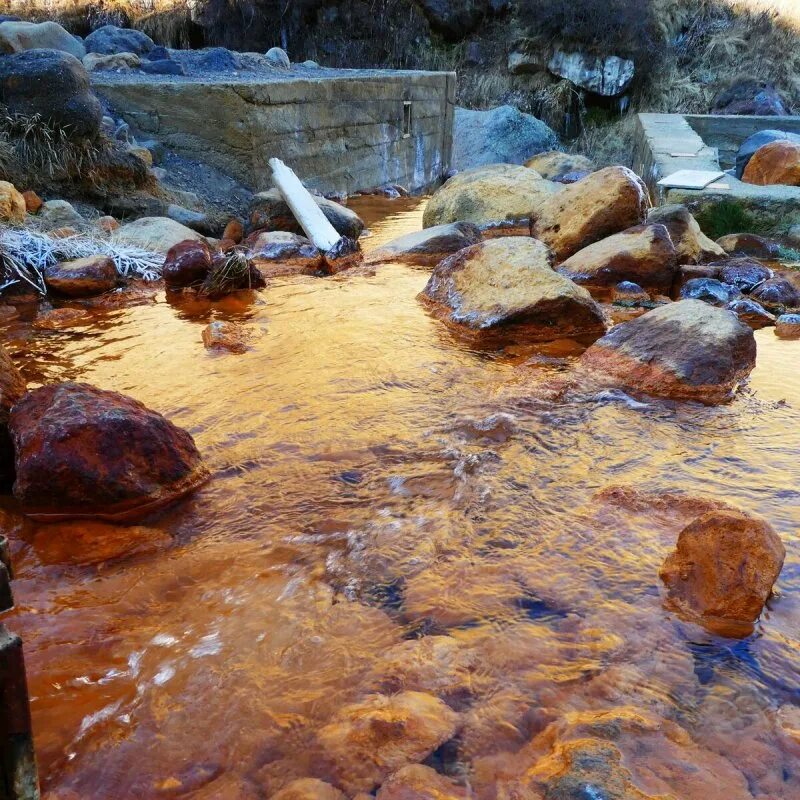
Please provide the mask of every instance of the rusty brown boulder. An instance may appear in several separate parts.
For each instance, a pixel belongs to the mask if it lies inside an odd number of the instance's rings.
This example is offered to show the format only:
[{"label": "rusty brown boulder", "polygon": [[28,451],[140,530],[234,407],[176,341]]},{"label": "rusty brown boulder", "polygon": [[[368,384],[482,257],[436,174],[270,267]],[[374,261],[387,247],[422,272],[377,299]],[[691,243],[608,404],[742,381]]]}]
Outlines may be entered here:
[{"label": "rusty brown boulder", "polygon": [[543,341],[576,336],[600,336],[606,331],[606,320],[601,309],[585,289],[551,269],[551,253],[543,243],[527,237],[506,237],[484,241],[463,249],[445,259],[437,265],[420,297],[438,317],[454,325],[462,332],[482,340],[499,344],[506,341]]},{"label": "rusty brown boulder", "polygon": [[579,284],[591,289],[611,287],[622,281],[631,281],[648,290],[664,293],[670,290],[678,265],[676,251],[666,227],[660,224],[649,224],[634,227],[587,246],[565,261],[557,268],[559,272]]},{"label": "rusty brown boulder", "polygon": [[130,397],[79,383],[67,382],[45,386],[28,393],[11,411],[9,427],[15,450],[16,478],[14,493],[26,514],[36,519],[51,520],[82,517],[118,521],[140,517],[189,493],[207,479],[208,473],[190,434]]},{"label": "rusty brown boulder", "polygon": [[681,400],[693,400],[706,404],[717,404],[730,399],[739,382],[749,375],[755,364],[756,344],[752,330],[730,311],[714,307],[699,300],[690,299],[664,305],[628,322],[618,325],[584,352],[578,365],[578,378],[591,387],[616,387],[638,393]]},{"label": "rusty brown boulder", "polygon": [[800,144],[786,140],[778,140],[767,144],[758,149],[747,164],[742,177],[742,182],[758,185],[787,185],[796,186],[800,185]]},{"label": "rusty brown boulder", "polygon": [[213,254],[209,246],[205,241],[190,239],[175,244],[168,250],[163,267],[162,273],[166,286],[172,288],[178,288],[201,284],[205,280],[211,269]]},{"label": "rusty brown boulder", "polygon": [[293,781],[271,796],[270,800],[347,800],[346,795],[335,787],[323,781],[313,778],[302,778]]},{"label": "rusty brown boulder", "polygon": [[465,787],[457,785],[453,781],[429,767],[421,764],[414,764],[402,768],[392,775],[383,783],[376,796],[378,800],[465,800],[470,794]]},{"label": "rusty brown boulder", "polygon": [[563,261],[590,244],[645,222],[650,203],[646,186],[636,174],[624,167],[609,167],[593,173],[576,183],[567,185],[560,191],[552,196],[531,217],[531,234],[552,248],[557,262]]},{"label": "rusty brown boulder", "polygon": [[779,537],[767,522],[740,512],[724,509],[703,514],[683,529],[679,535],[675,551],[668,556],[659,573],[667,588],[667,605],[683,616],[721,635],[738,636],[749,635],[764,606],[781,571],[785,555],[785,549]]},{"label": "rusty brown boulder", "polygon": [[26,381],[14,364],[6,350],[0,345],[0,485],[7,484],[13,478],[14,462],[14,452],[8,428],[10,413],[13,406],[22,398],[26,391]]},{"label": "rusty brown boulder", "polygon": [[671,204],[654,208],[649,211],[647,218],[648,223],[664,225],[667,229],[676,251],[679,264],[697,264],[725,256],[725,251],[721,245],[715,242],[705,235],[694,217],[685,206],[678,204]]},{"label": "rusty brown boulder", "polygon": [[47,288],[56,293],[69,297],[88,297],[104,293],[115,288],[118,278],[117,272],[114,262],[111,258],[97,255],[69,261],[59,262],[47,268],[44,273],[44,277]]},{"label": "rusty brown boulder", "polygon": [[277,231],[273,232],[261,232],[250,236],[245,242],[248,255],[254,265],[265,278],[270,278],[295,274],[303,274],[312,275],[322,270],[324,263],[322,252],[306,237],[287,232]]}]

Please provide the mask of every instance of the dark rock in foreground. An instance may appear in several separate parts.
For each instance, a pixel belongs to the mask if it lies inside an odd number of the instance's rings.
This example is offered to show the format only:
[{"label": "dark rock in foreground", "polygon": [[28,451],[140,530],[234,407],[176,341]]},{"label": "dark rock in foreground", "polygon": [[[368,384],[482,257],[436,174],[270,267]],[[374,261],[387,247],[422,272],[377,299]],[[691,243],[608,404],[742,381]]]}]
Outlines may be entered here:
[{"label": "dark rock in foreground", "polygon": [[681,400],[692,400],[707,404],[717,404],[730,399],[738,383],[748,376],[755,365],[756,345],[752,330],[728,310],[718,309],[698,300],[684,300],[655,309],[633,320],[619,325],[584,352],[579,363],[579,374],[591,385],[599,387],[613,386],[644,394]]},{"label": "dark rock in foreground", "polygon": [[16,454],[16,479],[14,493],[26,514],[38,519],[51,520],[79,517],[112,520],[125,520],[143,516],[191,492],[207,479],[208,473],[190,434],[132,398],[79,383],[69,382],[45,386],[28,393],[12,410],[9,426]]}]

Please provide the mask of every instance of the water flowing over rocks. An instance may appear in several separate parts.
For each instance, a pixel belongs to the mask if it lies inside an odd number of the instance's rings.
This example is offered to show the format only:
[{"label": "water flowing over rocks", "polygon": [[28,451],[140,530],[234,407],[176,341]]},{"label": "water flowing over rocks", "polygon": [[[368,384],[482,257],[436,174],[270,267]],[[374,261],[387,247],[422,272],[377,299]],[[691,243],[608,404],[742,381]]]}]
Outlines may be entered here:
[{"label": "water flowing over rocks", "polygon": [[661,224],[666,227],[675,248],[679,264],[697,264],[723,257],[726,252],[720,244],[715,242],[705,235],[694,217],[685,206],[674,204],[654,207],[648,213],[647,222],[651,224]]},{"label": "water flowing over rocks", "polygon": [[489,164],[522,164],[534,154],[550,150],[558,144],[558,136],[546,124],[532,115],[523,113],[513,106],[506,105],[483,111],[456,107],[454,118],[452,168],[459,171]]},{"label": "water flowing over rocks", "polygon": [[648,290],[663,293],[669,292],[678,266],[675,248],[666,227],[660,224],[648,224],[632,228],[589,245],[576,253],[558,266],[558,271],[578,284],[593,288],[606,288],[623,281],[631,281]]},{"label": "water flowing over rocks", "polygon": [[116,268],[112,259],[104,256],[91,256],[70,261],[60,262],[45,270],[45,282],[48,288],[59,294],[71,297],[87,297],[104,293],[115,288],[118,278]]},{"label": "water flowing over rocks", "polygon": [[346,800],[346,795],[335,787],[328,783],[314,778],[296,779],[272,796],[270,800]]},{"label": "water flowing over rocks", "polygon": [[530,216],[538,216],[551,196],[561,191],[560,185],[545,180],[534,170],[514,165],[496,164],[464,171],[454,176],[434,192],[427,204],[423,216],[423,224],[425,228],[456,222],[471,222],[485,232],[521,232],[527,229]]},{"label": "water flowing over rocks", "polygon": [[471,222],[455,222],[436,226],[402,236],[383,245],[368,257],[371,262],[380,263],[390,261],[397,261],[418,266],[433,266],[446,257],[464,248],[480,242],[483,238],[480,229]]},{"label": "water flowing over rocks", "polygon": [[622,167],[611,167],[597,171],[576,183],[568,185],[552,196],[531,214],[531,234],[551,247],[558,262],[564,261],[584,247],[611,235],[636,226],[645,222],[649,205],[649,197],[644,182],[629,169]]},{"label": "water flowing over rocks", "polygon": [[729,400],[740,381],[747,377],[755,365],[756,345],[752,330],[729,311],[715,308],[698,300],[683,300],[653,310],[635,319],[617,326],[583,353],[579,363],[579,374],[594,385],[616,386],[635,392],[681,400],[694,400],[706,404],[715,404]]},{"label": "water flowing over rocks", "polygon": [[748,636],[771,593],[783,565],[785,549],[779,537],[766,521],[741,513],[726,511],[711,512],[701,516],[681,531],[675,550],[664,562],[660,575],[667,587],[667,604],[680,614],[722,635],[735,636]]},{"label": "water flowing over rocks", "polygon": [[123,520],[142,516],[183,496],[197,488],[208,476],[192,437],[186,432],[132,398],[79,383],[69,382],[45,386],[27,393],[12,409],[9,425],[16,455],[16,480],[13,491],[27,515],[41,519],[62,519],[72,517]]},{"label": "water flowing over rocks", "polygon": [[399,770],[386,780],[376,794],[377,800],[464,800],[468,795],[466,788],[458,785],[429,767],[417,764],[405,767]]},{"label": "water flowing over rocks", "polygon": [[498,339],[519,339],[525,341],[540,341],[566,337],[602,335],[606,328],[605,315],[586,290],[551,269],[551,255],[544,243],[523,236],[489,240],[469,247],[445,259],[436,267],[421,296],[437,316],[487,340]]},{"label": "water flowing over rocks", "polygon": [[[250,204],[248,215],[251,231],[281,231],[304,235],[304,231],[293,215],[288,205],[277,188],[254,194]],[[357,241],[364,229],[364,223],[355,212],[340,204],[318,195],[312,195],[314,200],[333,227],[342,236]]]},{"label": "water flowing over rocks", "polygon": [[405,766],[422,761],[437,748],[453,736],[457,729],[458,715],[436,697],[421,692],[406,691],[393,695],[372,695],[361,702],[342,708],[331,723],[321,729],[317,736],[323,761],[328,765],[334,779],[333,783],[349,794],[361,791],[369,792],[378,786],[392,773]]}]

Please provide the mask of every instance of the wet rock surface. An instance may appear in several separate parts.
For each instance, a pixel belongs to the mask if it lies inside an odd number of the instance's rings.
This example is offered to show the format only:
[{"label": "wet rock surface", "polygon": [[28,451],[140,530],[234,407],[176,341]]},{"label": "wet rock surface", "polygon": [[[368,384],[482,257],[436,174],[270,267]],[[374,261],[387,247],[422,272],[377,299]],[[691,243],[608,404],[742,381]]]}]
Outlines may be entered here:
[{"label": "wet rock surface", "polygon": [[756,300],[770,310],[781,310],[789,308],[796,308],[800,306],[800,292],[794,284],[782,277],[773,277],[756,286],[751,293],[752,298]]},{"label": "wet rock surface", "polygon": [[77,517],[117,520],[128,519],[148,513],[189,493],[207,478],[207,472],[191,436],[142,404],[124,395],[100,390],[85,384],[67,382],[43,387],[28,393],[12,410],[9,425],[16,455],[16,480],[13,492],[28,515],[42,519],[59,519]]},{"label": "wet rock surface", "polygon": [[675,550],[665,561],[659,574],[667,587],[667,604],[681,614],[722,635],[740,636],[749,634],[769,597],[783,565],[785,549],[778,536],[767,522],[742,513],[722,511],[706,513],[681,531]]},{"label": "wet rock surface", "polygon": [[647,190],[642,181],[631,171],[623,167],[610,167],[594,173],[574,184],[567,185],[531,214],[531,234],[552,248],[558,261],[564,261],[584,247],[607,237],[643,223],[646,219],[649,203]]},{"label": "wet rock surface", "polygon": [[558,266],[558,271],[578,284],[593,288],[606,288],[623,281],[631,281],[647,289],[663,293],[668,292],[672,284],[678,264],[675,248],[666,227],[658,223],[634,227],[596,242],[580,250]]},{"label": "wet rock surface", "polygon": [[45,282],[47,287],[58,294],[70,297],[87,297],[100,294],[112,290],[116,286],[118,279],[117,271],[113,259],[102,256],[91,256],[85,258],[57,263],[45,271]]},{"label": "wet rock surface", "polygon": [[800,338],[800,314],[781,314],[776,321],[776,327],[775,334],[781,338],[792,339],[796,339]]},{"label": "wet rock surface", "polygon": [[261,330],[254,327],[242,325],[234,322],[217,320],[209,324],[202,332],[202,340],[207,350],[222,350],[239,354],[246,352],[252,346],[252,342],[260,336]]},{"label": "wet rock surface", "polygon": [[719,270],[718,275],[720,281],[733,286],[745,293],[750,293],[758,286],[773,277],[772,270],[751,258],[742,257],[731,259],[725,262],[718,262]]},{"label": "wet rock surface", "polygon": [[172,288],[179,288],[202,284],[208,275],[212,266],[213,252],[205,240],[183,240],[170,247],[166,254],[165,261],[162,269],[162,273],[166,286]]},{"label": "wet rock surface", "polygon": [[431,227],[392,240],[370,254],[369,260],[375,262],[398,261],[419,266],[433,266],[444,258],[464,248],[480,242],[483,238],[480,230],[476,225],[466,222],[456,222]]},{"label": "wet rock surface", "polygon": [[538,215],[549,197],[560,190],[559,185],[543,179],[535,171],[522,166],[497,164],[464,171],[451,178],[432,195],[424,211],[423,224],[425,228],[456,222],[471,222],[484,231],[526,231],[530,215]]},{"label": "wet rock surface", "polygon": [[776,317],[758,303],[749,298],[741,298],[731,301],[727,306],[727,308],[737,314],[740,319],[755,330],[765,327],[776,325]]},{"label": "wet rock surface", "polygon": [[737,153],[735,173],[737,178],[741,180],[745,169],[755,152],[765,145],[777,141],[788,141],[796,144],[800,143],[800,135],[793,133],[771,129],[756,132],[749,137],[741,144]]},{"label": "wet rock surface", "polygon": [[773,259],[777,257],[779,252],[779,246],[774,242],[764,237],[750,233],[737,233],[724,236],[717,240],[717,244],[727,253],[731,255],[744,256],[760,259]]},{"label": "wet rock surface", "polygon": [[18,225],[24,222],[27,208],[25,198],[16,188],[13,184],[7,181],[0,181],[0,221],[13,224]]},{"label": "wet rock surface", "polygon": [[709,405],[729,400],[737,384],[748,375],[755,365],[756,345],[752,330],[729,311],[715,308],[698,300],[683,300],[651,311],[636,319],[617,326],[585,352],[579,361],[579,371],[592,382],[617,386],[637,392],[682,400],[695,400]]},{"label": "wet rock surface", "polygon": [[484,337],[517,338],[532,341],[584,335],[595,336],[604,333],[606,324],[602,311],[586,290],[551,269],[551,255],[544,243],[524,237],[511,237],[486,241],[469,247],[443,260],[435,269],[421,296],[441,318]]},{"label": "wet rock surface", "polygon": [[244,243],[251,260],[265,278],[296,274],[314,275],[324,268],[323,253],[305,237],[291,233],[276,231],[272,232],[252,234]]}]

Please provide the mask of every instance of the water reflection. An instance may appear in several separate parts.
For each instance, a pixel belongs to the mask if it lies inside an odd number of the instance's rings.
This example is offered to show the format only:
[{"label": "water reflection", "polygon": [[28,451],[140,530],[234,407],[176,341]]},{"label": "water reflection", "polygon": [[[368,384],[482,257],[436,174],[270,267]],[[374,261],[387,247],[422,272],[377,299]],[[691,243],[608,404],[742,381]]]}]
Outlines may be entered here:
[{"label": "water reflection", "polygon": [[[565,406],[535,397],[535,386],[565,369],[579,350],[571,343],[480,354],[452,337],[414,299],[427,279],[426,271],[386,264],[372,277],[275,279],[266,290],[215,303],[180,296],[111,311],[90,310],[91,326],[62,332],[35,330],[28,310],[1,323],[31,383],[73,378],[132,395],[192,431],[215,476],[193,497],[134,531],[79,532],[22,521],[10,507],[3,524],[14,536],[19,607],[10,623],[25,637],[37,743],[45,788],[60,798],[267,797],[292,777],[327,777],[314,737],[340,709],[372,692],[423,691],[438,695],[460,714],[460,733],[430,763],[464,778],[481,797],[494,797],[487,758],[519,749],[550,722],[568,713],[633,706],[682,725],[693,739],[688,762],[709,751],[741,769],[743,790],[725,796],[787,798],[800,792],[791,709],[798,704],[800,601],[798,522],[800,375],[792,368],[800,343],[777,340],[769,329],[758,332],[759,358],[748,389],[732,404],[719,408],[645,402],[607,393]],[[731,644],[682,623],[662,610],[658,568],[694,509],[685,494],[723,500],[770,519],[787,546],[779,594],[750,639]],[[368,248],[419,227],[420,201],[355,200],[372,228]],[[199,332],[212,319],[244,320],[267,331],[244,356],[214,355],[203,349]],[[667,745],[648,753],[648,768],[662,771],[675,796],[709,799],[708,788],[670,778]],[[128,536],[136,536],[138,551],[122,558]],[[75,543],[84,557],[66,556]]]}]

